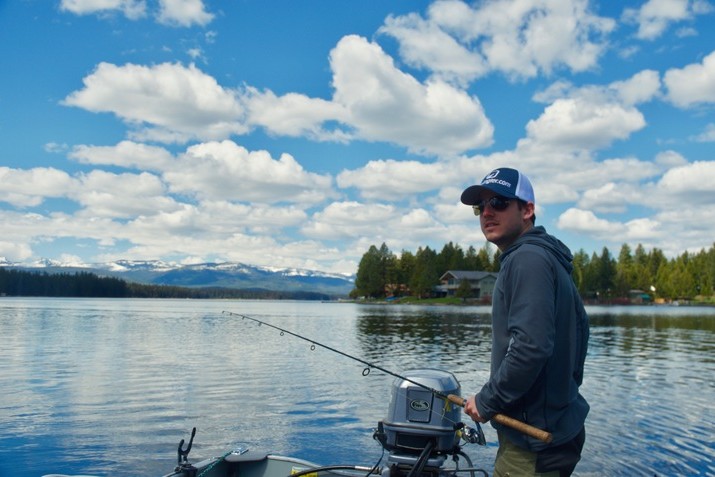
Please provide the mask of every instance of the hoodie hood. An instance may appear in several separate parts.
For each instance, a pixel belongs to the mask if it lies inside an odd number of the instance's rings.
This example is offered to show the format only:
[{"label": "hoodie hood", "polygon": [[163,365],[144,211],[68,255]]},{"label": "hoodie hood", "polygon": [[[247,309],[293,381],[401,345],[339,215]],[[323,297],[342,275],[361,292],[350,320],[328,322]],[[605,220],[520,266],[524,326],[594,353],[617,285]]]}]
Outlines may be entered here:
[{"label": "hoodie hood", "polygon": [[519,237],[510,248],[505,251],[500,257],[501,262],[510,254],[524,244],[529,244],[541,247],[549,251],[570,274],[573,270],[573,255],[565,244],[555,237],[547,233],[543,226],[535,226]]}]

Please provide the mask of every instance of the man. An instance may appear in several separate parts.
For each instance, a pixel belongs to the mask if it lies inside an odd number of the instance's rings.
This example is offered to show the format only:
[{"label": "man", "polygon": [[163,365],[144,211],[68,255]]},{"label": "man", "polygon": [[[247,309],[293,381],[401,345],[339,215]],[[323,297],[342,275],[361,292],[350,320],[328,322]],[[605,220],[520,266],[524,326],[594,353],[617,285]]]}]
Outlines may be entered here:
[{"label": "man", "polygon": [[488,241],[493,243],[500,249],[500,269],[493,294],[491,371],[489,380],[476,395],[469,398],[465,405],[465,412],[478,422],[486,422],[496,413],[504,414],[550,432],[554,438],[549,445],[510,428],[492,422],[497,430],[499,445],[495,463],[495,476],[545,475],[562,477],[571,475],[579,459],[585,438],[584,423],[590,407],[578,391],[582,381],[589,333],[588,319],[572,277],[572,255],[566,246],[535,223],[535,200],[532,185],[525,175],[512,168],[499,168],[488,174],[481,182],[466,189],[461,196],[462,202],[473,207],[480,220],[481,230]]}]

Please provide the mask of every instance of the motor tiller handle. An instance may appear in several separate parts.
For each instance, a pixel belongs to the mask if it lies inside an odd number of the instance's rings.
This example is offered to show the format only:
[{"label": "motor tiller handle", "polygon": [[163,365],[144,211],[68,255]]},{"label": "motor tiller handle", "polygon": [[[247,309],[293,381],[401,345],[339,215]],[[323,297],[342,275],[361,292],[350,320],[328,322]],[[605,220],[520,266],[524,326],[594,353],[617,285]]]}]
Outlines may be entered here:
[{"label": "motor tiller handle", "polygon": [[[546,431],[535,427],[506,415],[497,413],[492,416],[491,420],[519,431],[529,436],[549,444],[552,440],[552,434]],[[462,397],[451,394],[447,396],[449,401],[461,407],[465,407],[465,401]]]}]

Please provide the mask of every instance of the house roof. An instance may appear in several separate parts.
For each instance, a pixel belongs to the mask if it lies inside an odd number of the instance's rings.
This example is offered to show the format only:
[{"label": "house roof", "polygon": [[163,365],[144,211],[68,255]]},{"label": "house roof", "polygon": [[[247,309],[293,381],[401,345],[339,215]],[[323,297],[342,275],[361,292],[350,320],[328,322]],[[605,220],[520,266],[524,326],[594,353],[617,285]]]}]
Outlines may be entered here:
[{"label": "house roof", "polygon": [[489,276],[496,278],[497,274],[492,272],[478,271],[447,270],[440,278],[440,280],[444,280],[449,278],[450,275],[452,277],[456,280],[460,280],[479,281]]}]

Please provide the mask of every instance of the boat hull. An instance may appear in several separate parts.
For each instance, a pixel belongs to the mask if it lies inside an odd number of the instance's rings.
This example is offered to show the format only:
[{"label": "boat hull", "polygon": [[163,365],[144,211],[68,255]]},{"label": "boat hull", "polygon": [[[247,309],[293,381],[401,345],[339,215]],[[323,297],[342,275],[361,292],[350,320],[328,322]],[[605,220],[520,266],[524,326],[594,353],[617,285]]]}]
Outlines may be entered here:
[{"label": "boat hull", "polygon": [[297,477],[304,475],[308,477],[317,477],[318,473],[322,477],[365,477],[371,469],[370,467],[351,465],[327,467],[296,458],[284,456],[267,454],[250,450],[239,449],[224,456],[209,459],[186,466],[177,466],[174,472],[165,475],[164,477],[287,477],[293,475]]}]

